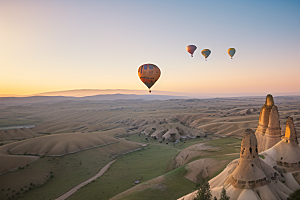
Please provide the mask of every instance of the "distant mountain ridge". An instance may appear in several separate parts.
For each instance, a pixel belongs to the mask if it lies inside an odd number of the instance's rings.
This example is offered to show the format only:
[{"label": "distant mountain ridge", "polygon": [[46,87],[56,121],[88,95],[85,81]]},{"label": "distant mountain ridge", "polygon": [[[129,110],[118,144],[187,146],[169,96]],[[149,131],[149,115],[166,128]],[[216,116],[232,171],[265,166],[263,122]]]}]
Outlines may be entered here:
[{"label": "distant mountain ridge", "polygon": [[101,95],[87,96],[82,97],[60,96],[41,96],[19,97],[0,97],[0,104],[4,104],[5,105],[7,104],[12,105],[17,104],[15,105],[34,103],[50,102],[69,101],[80,101],[84,100],[93,101],[103,101],[124,100],[159,100],[180,99],[187,99],[190,97],[181,96],[159,95],[146,95],[126,94],[105,94]]},{"label": "distant mountain ridge", "polygon": [[[40,93],[31,96],[66,96],[79,97],[92,96],[99,95],[118,94],[126,94],[145,95],[149,95],[148,90],[138,90],[118,89],[104,89],[106,90],[98,89],[79,89],[75,90],[57,91],[50,92]],[[185,93],[181,93],[164,91],[158,91],[154,90],[153,92],[152,90],[152,94],[157,95],[169,95],[182,96],[186,96],[186,93],[185,95],[181,95]]]},{"label": "distant mountain ridge", "polygon": [[[151,94],[148,93],[148,90],[140,90],[120,89],[77,89],[73,90],[59,91],[40,93],[30,96],[67,96],[78,97],[93,96],[97,95],[116,94],[149,95],[157,95],[178,96],[183,96],[193,98],[202,98],[200,99],[207,98],[237,97],[256,96],[261,96],[265,97],[268,93],[190,93],[174,92],[166,91],[152,90]],[[272,93],[274,97],[275,96],[300,96],[300,92],[291,92],[287,93]]]},{"label": "distant mountain ridge", "polygon": [[[10,98],[15,97],[21,98],[38,97],[36,96],[43,97],[73,97],[89,97],[101,95],[111,95],[119,94],[126,95],[136,95],[138,96],[143,95],[142,99],[144,98],[153,100],[153,97],[160,99],[157,97],[162,95],[162,99],[166,100],[166,96],[170,96],[170,98],[176,97],[177,98],[197,98],[201,99],[210,98],[216,98],[239,97],[247,97],[260,96],[264,97],[269,93],[190,93],[172,92],[166,91],[152,90],[151,94],[148,93],[148,90],[140,90],[118,89],[76,89],[74,90],[57,91],[41,93],[30,95],[25,96],[17,95],[0,95],[0,98]],[[300,96],[300,92],[290,92],[288,93],[272,93],[273,96]],[[103,96],[99,97],[101,99],[106,99]],[[114,100],[109,97],[107,100]],[[122,96],[127,99],[128,96]],[[131,97],[135,99],[137,97]],[[96,99],[96,97],[92,98]]]}]

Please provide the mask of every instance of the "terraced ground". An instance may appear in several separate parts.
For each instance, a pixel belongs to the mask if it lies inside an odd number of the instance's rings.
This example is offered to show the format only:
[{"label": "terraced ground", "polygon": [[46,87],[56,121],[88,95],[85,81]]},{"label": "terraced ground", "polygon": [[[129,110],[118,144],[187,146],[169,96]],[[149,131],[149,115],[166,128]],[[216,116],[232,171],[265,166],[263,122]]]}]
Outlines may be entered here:
[{"label": "terraced ground", "polygon": [[[63,101],[16,104],[5,105],[0,103],[0,183],[0,199],[54,199],[95,174],[105,165],[112,160],[117,159],[103,175],[74,194],[68,199],[107,199],[111,198],[118,199],[166,199],[167,196],[174,199],[195,190],[196,184],[215,176],[232,160],[238,157],[240,145],[240,136],[246,128],[256,129],[261,106],[264,104],[265,97],[248,98],[170,100],[160,101],[127,100],[109,101]],[[300,133],[300,97],[274,97],[275,103],[278,107],[283,131],[286,116],[293,116],[297,132]],[[1,130],[1,128],[21,125],[37,125],[33,128],[18,128],[7,130]],[[146,148],[141,144],[147,144]],[[133,184],[139,180],[139,184]],[[217,162],[221,163],[216,167]]]}]

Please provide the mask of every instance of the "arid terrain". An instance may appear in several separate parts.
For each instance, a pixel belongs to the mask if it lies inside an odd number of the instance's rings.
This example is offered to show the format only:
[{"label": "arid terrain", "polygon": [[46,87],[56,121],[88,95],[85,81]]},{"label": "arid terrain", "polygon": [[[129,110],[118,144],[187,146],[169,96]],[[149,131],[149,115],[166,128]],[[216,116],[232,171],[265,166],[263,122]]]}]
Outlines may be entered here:
[{"label": "arid terrain", "polygon": [[[246,129],[250,128],[255,131],[258,125],[259,115],[260,110],[265,101],[265,97],[254,97],[223,98],[205,99],[173,99],[148,101],[136,98],[130,99],[103,100],[95,98],[56,97],[16,98],[0,98],[0,199],[56,199],[74,187],[98,173],[100,169],[112,160],[116,160],[103,175],[80,189],[67,199],[175,199],[195,190],[197,185],[205,179],[211,179],[220,173],[230,161],[239,157],[241,138]],[[284,135],[286,117],[293,117],[296,131],[300,135],[300,97],[275,97],[274,101],[278,107],[281,130]]]}]

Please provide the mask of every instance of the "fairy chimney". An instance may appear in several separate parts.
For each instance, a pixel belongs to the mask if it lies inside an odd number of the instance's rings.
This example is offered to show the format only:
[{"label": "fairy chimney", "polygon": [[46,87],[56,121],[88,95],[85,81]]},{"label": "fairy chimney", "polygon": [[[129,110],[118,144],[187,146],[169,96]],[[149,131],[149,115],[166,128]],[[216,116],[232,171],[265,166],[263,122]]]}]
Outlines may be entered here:
[{"label": "fairy chimney", "polygon": [[[222,190],[225,189],[228,196],[233,200],[247,200],[251,199],[260,200],[282,200],[287,198],[293,192],[300,189],[300,186],[293,177],[292,173],[300,171],[300,148],[296,142],[296,133],[293,126],[292,118],[289,118],[287,122],[287,127],[286,136],[274,146],[261,154],[261,159],[258,155],[258,143],[253,130],[247,129],[243,136],[241,145],[240,158],[232,161],[221,173],[209,181],[212,195],[217,197],[221,196]],[[198,191],[195,191],[180,198],[180,200],[194,200]],[[276,123],[270,118],[272,127],[276,127]],[[275,107],[274,112],[277,111]]]},{"label": "fairy chimney", "polygon": [[286,124],[285,135],[280,142],[275,145],[274,147],[267,151],[266,150],[267,155],[269,151],[273,153],[270,154],[279,166],[283,168],[288,172],[299,172],[300,170],[300,148],[298,145],[297,136],[294,125],[293,119],[292,117],[288,117]]},{"label": "fairy chimney", "polygon": [[258,152],[261,152],[266,150],[270,148],[280,141],[281,139],[281,131],[279,119],[279,115],[278,110],[276,105],[274,105],[274,101],[272,95],[268,94],[266,98],[265,104],[263,106],[260,113],[259,119],[259,123],[255,134],[257,139],[258,145]]},{"label": "fairy chimney", "polygon": [[272,108],[274,104],[274,101],[272,95],[268,94],[266,98],[265,103],[262,108],[260,114],[259,121],[259,125],[262,125],[264,129],[266,129],[268,125],[269,121],[269,116]]},{"label": "fairy chimney", "polygon": [[269,118],[269,123],[265,133],[265,142],[263,151],[268,149],[272,147],[276,144],[281,140],[281,129],[280,125],[278,109],[276,105],[273,105]]},{"label": "fairy chimney", "polygon": [[227,180],[225,185],[230,184],[235,188],[240,189],[246,189],[260,187],[267,184],[267,178],[265,174],[262,169],[262,168],[258,154],[257,143],[256,137],[252,129],[247,129],[243,136],[241,145],[240,158],[236,168],[235,169]]},{"label": "fairy chimney", "polygon": [[298,145],[297,136],[294,125],[293,119],[292,117],[288,117],[286,124],[285,136],[283,138],[286,142],[287,143],[291,143],[295,145]]}]

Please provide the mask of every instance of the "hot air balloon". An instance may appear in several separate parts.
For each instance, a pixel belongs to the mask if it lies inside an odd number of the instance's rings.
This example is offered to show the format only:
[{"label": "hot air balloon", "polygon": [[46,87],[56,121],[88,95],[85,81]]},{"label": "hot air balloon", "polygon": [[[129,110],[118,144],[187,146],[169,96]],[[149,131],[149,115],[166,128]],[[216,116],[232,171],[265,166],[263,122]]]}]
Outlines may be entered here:
[{"label": "hot air balloon", "polygon": [[143,83],[149,88],[149,93],[151,93],[151,91],[150,89],[155,83],[159,78],[161,73],[159,68],[156,65],[152,64],[144,64],[140,66],[138,70],[138,75]]},{"label": "hot air balloon", "polygon": [[198,48],[194,45],[188,45],[186,48],[186,49],[191,55],[192,58],[193,56],[194,51]]},{"label": "hot air balloon", "polygon": [[207,58],[210,54],[212,52],[208,49],[204,49],[201,51],[202,55],[206,58],[204,59],[207,60]]},{"label": "hot air balloon", "polygon": [[228,51],[228,53],[231,58],[231,60],[234,55],[236,51],[235,48],[229,48]]}]

